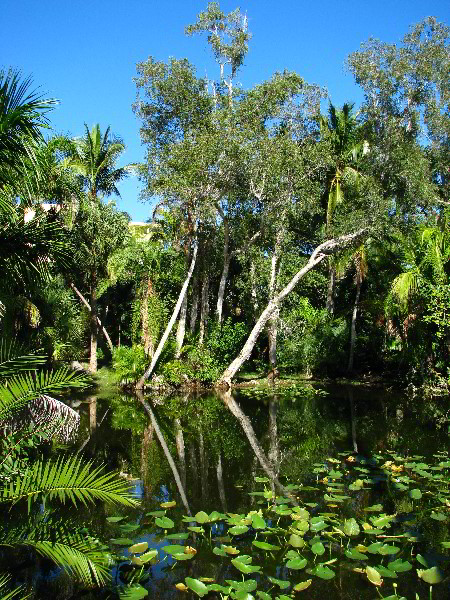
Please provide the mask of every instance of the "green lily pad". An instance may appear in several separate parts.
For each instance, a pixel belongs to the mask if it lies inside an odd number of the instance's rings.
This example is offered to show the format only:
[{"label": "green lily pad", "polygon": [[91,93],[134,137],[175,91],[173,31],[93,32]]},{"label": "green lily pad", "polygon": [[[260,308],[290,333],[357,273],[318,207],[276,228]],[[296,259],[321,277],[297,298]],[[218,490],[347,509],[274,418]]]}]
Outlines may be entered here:
[{"label": "green lily pad", "polygon": [[116,523],[121,521],[126,517],[122,516],[111,516],[106,518],[106,520],[110,523]]},{"label": "green lily pad", "polygon": [[245,564],[239,560],[235,559],[230,562],[238,569],[238,570],[245,574],[248,574],[257,572],[261,571],[261,567],[260,566]]},{"label": "green lily pad", "polygon": [[187,529],[195,533],[204,533],[204,528],[199,526],[188,526]]},{"label": "green lily pad", "polygon": [[167,517],[163,517],[159,518],[159,517],[155,519],[155,524],[159,527],[163,528],[164,529],[169,529],[174,527],[175,526],[174,521]]},{"label": "green lily pad", "polygon": [[140,600],[148,596],[149,591],[142,586],[138,584],[133,584],[124,588],[122,592],[119,592],[119,598],[122,600]]},{"label": "green lily pad", "polygon": [[148,562],[158,556],[158,550],[151,550],[143,554],[142,554],[139,556],[139,560],[144,563]]},{"label": "green lily pad", "polygon": [[286,567],[290,569],[296,570],[300,570],[306,567],[308,561],[306,559],[302,558],[296,558],[286,562]]},{"label": "green lily pad", "polygon": [[327,566],[322,565],[318,565],[318,566],[311,570],[311,573],[324,580],[329,580],[335,577],[335,572]]},{"label": "green lily pad", "polygon": [[249,531],[249,528],[245,525],[237,525],[235,526],[230,528],[228,531],[231,535],[240,535],[244,534]]},{"label": "green lily pad", "polygon": [[312,583],[312,579],[308,579],[308,580],[299,583],[294,586],[294,591],[302,591],[308,588]]},{"label": "green lily pad", "polygon": [[162,546],[162,550],[168,554],[172,554],[183,553],[185,552],[185,546],[179,545],[168,545],[163,547]]},{"label": "green lily pad", "polygon": [[253,514],[252,517],[252,527],[255,529],[265,529],[266,527],[266,523],[264,519],[258,514]]},{"label": "green lily pad", "polygon": [[373,567],[367,566],[366,569],[366,573],[368,580],[372,583],[377,586],[381,586],[382,585],[382,581],[380,573],[375,569]]},{"label": "green lily pad", "polygon": [[165,535],[166,539],[176,539],[183,540],[188,539],[189,535],[188,533],[174,533],[172,534]]},{"label": "green lily pad", "polygon": [[146,542],[141,542],[135,544],[128,548],[128,552],[131,553],[140,553],[145,552],[148,548],[148,543]]},{"label": "green lily pad", "polygon": [[295,534],[291,534],[288,543],[292,546],[296,548],[300,548],[304,546],[306,544],[305,543],[304,539],[300,536]]},{"label": "green lily pad", "polygon": [[120,530],[125,533],[130,533],[135,531],[139,529],[141,525],[137,524],[132,524],[126,523],[128,524],[123,524],[119,525]]},{"label": "green lily pad", "polygon": [[424,570],[417,569],[418,576],[427,583],[434,585],[441,582],[443,578],[442,574],[438,567],[434,567]]},{"label": "green lily pad", "polygon": [[354,518],[350,518],[345,521],[343,529],[344,533],[348,536],[357,536],[360,532],[360,527],[356,520]]},{"label": "green lily pad", "polygon": [[193,591],[200,597],[204,596],[208,593],[208,589],[206,585],[202,582],[200,580],[188,577],[186,577],[185,580],[186,586]]},{"label": "green lily pad", "polygon": [[380,555],[392,555],[396,554],[400,551],[399,547],[387,544],[383,544],[379,550]]},{"label": "green lily pad", "polygon": [[379,553],[380,548],[384,545],[383,544],[382,542],[377,542],[370,544],[367,549],[367,552],[374,554]]},{"label": "green lily pad", "polygon": [[345,555],[349,558],[353,560],[367,560],[368,556],[367,555],[360,552],[354,548],[353,548],[346,550]]},{"label": "green lily pad", "polygon": [[272,600],[272,596],[269,594],[265,592],[261,591],[257,591],[256,595],[257,595],[260,600]]},{"label": "green lily pad", "polygon": [[251,544],[260,549],[268,551],[276,551],[280,550],[280,547],[269,543],[263,542],[257,540],[253,540]]},{"label": "green lily pad", "polygon": [[275,585],[276,585],[281,589],[287,589],[291,584],[291,582],[287,580],[280,580],[276,578],[269,576],[268,577],[269,581]]},{"label": "green lily pad", "polygon": [[171,555],[174,559],[178,561],[182,561],[191,560],[194,556],[194,554],[181,552],[183,553],[172,553]]},{"label": "green lily pad", "polygon": [[324,554],[325,550],[325,548],[321,541],[314,543],[311,548],[312,552],[316,555],[318,555],[320,556]]},{"label": "green lily pad", "polygon": [[412,569],[412,564],[407,561],[403,561],[399,558],[389,563],[388,568],[394,571],[399,572],[406,572]]},{"label": "green lily pad", "polygon": [[432,512],[429,517],[437,521],[442,521],[446,520],[446,516],[442,513],[439,512],[437,513],[433,511]]},{"label": "green lily pad", "polygon": [[110,540],[110,541],[113,545],[128,546],[132,545],[134,541],[128,538],[115,538],[111,539]]},{"label": "green lily pad", "polygon": [[240,581],[230,580],[226,580],[226,584],[227,583],[234,589],[245,592],[250,593],[255,590],[256,590],[257,586],[257,584],[256,580],[250,580]]},{"label": "green lily pad", "polygon": [[146,516],[162,517],[163,516],[167,513],[166,512],[165,510],[156,510],[158,511],[153,511],[146,513]]},{"label": "green lily pad", "polygon": [[396,572],[385,567],[381,565],[378,565],[374,568],[384,577],[389,578],[393,578],[393,579],[397,578],[397,576]]},{"label": "green lily pad", "polygon": [[195,516],[194,518],[196,522],[201,523],[199,524],[208,523],[210,520],[209,515],[205,512],[203,511],[199,511]]},{"label": "green lily pad", "polygon": [[415,499],[417,500],[422,498],[422,494],[421,490],[416,488],[417,489],[414,489],[410,490],[409,494],[410,498]]}]

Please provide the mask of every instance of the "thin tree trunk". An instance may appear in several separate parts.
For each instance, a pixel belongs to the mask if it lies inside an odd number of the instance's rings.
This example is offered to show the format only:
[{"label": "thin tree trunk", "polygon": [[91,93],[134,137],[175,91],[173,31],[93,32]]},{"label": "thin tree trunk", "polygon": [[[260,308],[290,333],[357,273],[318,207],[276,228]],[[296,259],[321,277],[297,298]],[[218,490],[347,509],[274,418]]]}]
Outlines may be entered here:
[{"label": "thin tree trunk", "polygon": [[223,211],[221,213],[223,221],[224,233],[223,265],[222,273],[220,282],[219,287],[216,311],[218,323],[221,324],[222,320],[223,304],[225,291],[231,257],[229,251],[229,225],[228,218],[223,215]]},{"label": "thin tree trunk", "polygon": [[90,332],[90,358],[89,369],[91,373],[97,372],[97,340],[98,336],[97,309],[97,301],[96,278],[94,273],[91,278],[91,289],[90,293],[91,299]]},{"label": "thin tree trunk", "polygon": [[144,494],[146,498],[150,498],[152,494],[149,484],[149,475],[150,469],[149,460],[149,456],[148,456],[151,443],[153,442],[154,429],[151,421],[144,430],[142,435],[141,450],[141,477],[143,481],[144,485]]},{"label": "thin tree trunk", "polygon": [[329,274],[327,295],[326,306],[328,312],[332,317],[334,314],[335,305],[334,302],[334,296],[336,276],[336,270],[330,256],[329,263]]},{"label": "thin tree trunk", "polygon": [[[281,220],[281,224],[277,232],[274,251],[272,256],[271,265],[271,275],[269,285],[269,299],[274,299],[276,292],[276,286],[278,275],[280,268],[280,260],[281,246],[285,232],[285,217],[283,213]],[[277,340],[278,324],[279,310],[276,310],[269,319],[268,324],[269,358],[270,369],[274,374],[277,364]],[[271,381],[275,382],[275,376]]]},{"label": "thin tree trunk", "polygon": [[359,301],[360,297],[361,285],[362,282],[360,274],[357,271],[357,277],[356,286],[357,284],[356,295],[352,315],[351,328],[350,351],[349,356],[348,367],[348,371],[350,374],[353,370],[354,356],[354,350],[356,339],[356,323]]},{"label": "thin tree trunk", "polygon": [[278,406],[277,399],[273,398],[269,401],[269,437],[270,443],[268,455],[269,460],[276,474],[278,475],[279,469],[280,456],[278,436],[277,423],[277,410]]},{"label": "thin tree trunk", "polygon": [[177,318],[191,278],[195,265],[198,247],[196,240],[194,240],[194,247],[190,267],[187,276],[183,285],[176,305],[171,318],[161,339],[149,366],[137,384],[137,389],[143,389],[145,382],[151,374],[155,366],[170,333]]},{"label": "thin tree trunk", "polygon": [[[114,348],[111,339],[101,321],[97,315],[97,322],[101,329],[111,351],[112,352]],[[91,312],[91,307],[89,303],[86,299],[74,284],[70,283],[71,288],[78,296],[84,305],[88,308],[89,312]]]},{"label": "thin tree trunk", "polygon": [[181,425],[180,419],[176,418],[175,421],[175,428],[176,432],[175,437],[176,444],[180,467],[181,477],[184,489],[186,487],[186,470],[185,449],[185,445],[183,431]]},{"label": "thin tree trunk", "polygon": [[141,338],[146,355],[152,358],[154,354],[154,343],[153,336],[150,330],[149,315],[149,303],[151,298],[154,294],[152,282],[151,278],[148,276],[143,296],[141,308],[142,334]]},{"label": "thin tree trunk", "polygon": [[190,317],[190,333],[194,335],[195,331],[198,313],[199,288],[198,281],[198,275],[196,274],[193,279],[192,294],[192,301]]},{"label": "thin tree trunk", "polygon": [[94,432],[97,426],[97,398],[96,396],[92,396],[90,397],[89,398],[89,428],[90,434],[91,436]]},{"label": "thin tree trunk", "polygon": [[207,326],[209,314],[209,274],[205,268],[204,276],[202,284],[201,309],[200,320],[200,326],[199,345],[203,344]]},{"label": "thin tree trunk", "polygon": [[288,495],[289,493],[279,481],[277,475],[259,443],[249,418],[245,414],[231,395],[230,389],[220,394],[223,401],[232,414],[236,417],[242,428],[254,452],[256,457],[262,468],[273,483],[282,493],[284,495]]},{"label": "thin tree trunk", "polygon": [[186,328],[187,310],[188,297],[187,292],[183,299],[181,306],[176,337],[176,358],[180,358],[182,347],[183,347]]},{"label": "thin tree trunk", "polygon": [[311,270],[321,263],[324,259],[333,254],[341,248],[350,244],[360,238],[366,233],[366,229],[362,229],[354,233],[345,235],[334,239],[328,240],[321,244],[315,249],[307,263],[303,268],[299,270],[291,280],[268,304],[257,321],[238,356],[232,362],[224,372],[217,383],[220,386],[230,387],[232,378],[250,356],[254,346],[261,332],[269,319],[278,308],[283,300],[294,288],[299,281]]},{"label": "thin tree trunk", "polygon": [[223,472],[222,461],[220,451],[217,464],[216,470],[218,485],[219,495],[223,512],[226,513],[228,512],[226,497],[225,488],[223,477]]},{"label": "thin tree trunk", "polygon": [[156,420],[155,416],[151,407],[145,399],[141,389],[137,389],[137,396],[150,418],[152,425],[160,443],[166,458],[171,468],[179,493],[188,515],[191,516],[191,513],[186,495],[180,476],[174,461],[171,455],[160,428]]},{"label": "thin tree trunk", "polygon": [[256,285],[255,266],[254,262],[251,259],[250,266],[250,278],[251,290],[251,294],[255,316],[257,313],[259,308],[256,289]]},{"label": "thin tree trunk", "polygon": [[200,469],[201,493],[203,503],[206,504],[208,497],[208,465],[207,454],[205,450],[205,446],[204,441],[203,432],[200,430],[198,438],[199,442]]}]

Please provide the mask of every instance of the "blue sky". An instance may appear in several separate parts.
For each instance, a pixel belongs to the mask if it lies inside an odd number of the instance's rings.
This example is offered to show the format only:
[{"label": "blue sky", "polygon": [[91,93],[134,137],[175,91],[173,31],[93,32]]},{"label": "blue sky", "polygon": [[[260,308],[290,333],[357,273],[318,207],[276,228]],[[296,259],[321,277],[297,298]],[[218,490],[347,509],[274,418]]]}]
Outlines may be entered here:
[{"label": "blue sky", "polygon": [[[145,153],[139,138],[139,123],[130,109],[137,93],[133,79],[136,74],[136,63],[143,61],[149,56],[165,61],[171,56],[188,59],[197,67],[199,76],[217,77],[217,70],[211,58],[205,38],[184,36],[184,26],[194,22],[198,13],[206,7],[207,1],[167,0],[163,3],[152,0],[100,0],[87,2],[83,0],[2,0],[3,25],[0,40],[0,68],[17,67],[26,75],[32,75],[34,82],[46,96],[60,99],[60,105],[50,114],[54,132],[77,136],[83,134],[85,121],[89,126],[99,122],[103,131],[109,124],[112,131],[124,139],[127,149],[123,156],[123,164],[142,161]],[[390,43],[399,42],[410,26],[431,14],[449,25],[450,3],[443,0],[422,2],[399,0],[368,2],[364,0],[301,2],[293,0],[279,2],[264,0],[220,1],[221,10],[228,12],[239,6],[248,16],[249,28],[253,35],[248,56],[237,80],[245,88],[268,79],[276,71],[287,69],[297,71],[306,81],[327,87],[334,104],[339,105],[346,101],[362,102],[362,93],[344,67],[345,58],[371,36]],[[136,178],[130,178],[120,186],[121,197],[117,202],[120,209],[128,211],[134,220],[146,220],[151,214],[151,204],[138,201],[140,185]]]}]

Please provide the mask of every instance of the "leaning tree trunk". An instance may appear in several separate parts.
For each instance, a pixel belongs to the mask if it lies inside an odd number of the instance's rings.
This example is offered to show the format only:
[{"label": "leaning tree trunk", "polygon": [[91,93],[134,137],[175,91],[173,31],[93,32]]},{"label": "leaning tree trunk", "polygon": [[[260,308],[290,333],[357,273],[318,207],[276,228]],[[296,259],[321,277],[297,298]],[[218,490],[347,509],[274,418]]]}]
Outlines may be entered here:
[{"label": "leaning tree trunk", "polygon": [[188,296],[186,292],[181,306],[179,319],[176,337],[176,352],[175,357],[178,358],[181,356],[181,352],[184,342],[186,327],[187,310]]},{"label": "leaning tree trunk", "polygon": [[[91,313],[91,306],[87,300],[73,283],[69,283],[71,288],[78,296],[82,302],[87,308]],[[99,327],[101,327],[104,336],[112,353],[114,348],[111,339],[101,321],[97,315],[97,322]]]},{"label": "leaning tree trunk", "polygon": [[166,341],[169,336],[175,322],[177,318],[191,278],[195,265],[198,247],[196,239],[194,242],[194,247],[190,267],[187,276],[180,292],[178,300],[165,331],[160,341],[149,366],[137,384],[137,389],[143,389],[145,382],[151,374],[159,358]]},{"label": "leaning tree trunk", "polygon": [[357,287],[355,300],[352,314],[351,331],[350,348],[348,366],[348,371],[350,374],[353,370],[354,356],[354,350],[356,339],[356,322],[362,281],[360,274],[359,274],[357,270],[356,281]]},{"label": "leaning tree trunk", "polygon": [[142,391],[138,389],[137,392],[137,396],[151,420],[152,425],[160,443],[166,458],[172,471],[181,499],[189,516],[191,516],[191,512],[189,506],[186,494],[177,468],[170,452],[158,423],[151,407],[145,399]]},{"label": "leaning tree trunk", "polygon": [[352,234],[347,234],[334,239],[328,240],[317,247],[312,254],[306,265],[299,271],[296,274],[285,288],[272,299],[271,299],[254,326],[241,351],[224,372],[216,384],[220,387],[230,387],[232,378],[250,356],[256,342],[265,325],[273,314],[279,309],[279,306],[283,300],[294,288],[299,281],[311,270],[321,263],[324,259],[333,254],[341,248],[350,244],[360,238],[366,233],[366,229],[362,229]]},{"label": "leaning tree trunk", "polygon": [[91,300],[90,329],[90,358],[89,369],[91,373],[97,372],[97,341],[98,337],[97,308],[96,274],[94,272],[91,277],[91,287],[90,294]]}]

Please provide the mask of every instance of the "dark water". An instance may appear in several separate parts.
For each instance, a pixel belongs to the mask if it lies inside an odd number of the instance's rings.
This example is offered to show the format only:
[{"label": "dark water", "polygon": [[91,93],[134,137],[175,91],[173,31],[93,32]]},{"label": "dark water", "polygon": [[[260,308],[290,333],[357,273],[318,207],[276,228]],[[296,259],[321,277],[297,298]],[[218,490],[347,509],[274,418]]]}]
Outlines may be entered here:
[{"label": "dark water", "polygon": [[[396,489],[396,478],[381,476],[370,461],[372,456],[381,463],[391,456],[397,456],[399,465],[405,462],[400,457],[416,457],[416,462],[435,464],[449,448],[448,400],[430,401],[409,399],[400,393],[362,387],[297,385],[263,390],[247,389],[220,396],[213,393],[193,395],[158,395],[147,399],[152,408],[152,422],[136,398],[115,394],[107,398],[95,397],[85,398],[80,406],[81,424],[77,445],[85,454],[116,468],[129,478],[133,492],[142,502],[139,510],[129,513],[108,507],[94,514],[84,513],[93,531],[103,540],[120,537],[119,526],[106,522],[107,515],[126,515],[129,522],[141,526],[129,537],[159,550],[158,562],[147,570],[149,578],[141,584],[149,591],[149,598],[184,598],[174,585],[188,578],[209,577],[223,586],[225,581],[255,578],[259,587],[248,594],[233,592],[239,600],[267,599],[264,593],[285,600],[290,594],[306,598],[320,598],[326,593],[330,599],[388,597],[396,592],[392,584],[398,583],[398,596],[429,598],[429,585],[418,577],[416,569],[438,565],[444,581],[432,587],[433,598],[450,598],[448,551],[440,542],[450,540],[448,507],[441,501],[444,519],[432,521],[410,517],[413,504],[408,495],[410,489],[422,485],[416,472],[404,471],[411,475],[403,491]],[[187,526],[200,524],[180,521],[183,516],[203,511],[246,517],[251,511],[260,511],[267,525],[283,527],[288,516],[275,512],[277,504],[292,512],[293,504],[306,508],[313,519],[324,513],[340,515],[329,519],[357,519],[360,525],[373,514],[364,512],[364,508],[379,503],[383,505],[382,514],[397,515],[389,534],[406,531],[402,521],[408,522],[420,541],[401,546],[398,556],[387,558],[385,564],[395,558],[410,559],[413,568],[377,588],[355,569],[365,569],[366,561],[341,560],[345,548],[338,539],[307,535],[308,545],[321,540],[328,543],[325,557],[313,556],[308,565],[310,569],[332,556],[339,556],[333,579],[329,581],[300,570],[286,569],[286,551],[255,553],[254,529],[228,538],[240,551],[253,556],[253,564],[262,565],[263,572],[244,575],[229,564],[233,556],[221,557],[213,552],[230,526],[222,519],[204,526],[205,536],[192,533],[187,541],[167,540],[169,533],[185,532]],[[345,486],[328,474],[339,468],[347,490],[355,467],[363,474],[367,465],[371,485],[353,490],[345,502],[323,501],[326,497],[337,498],[333,487],[328,487],[328,496],[324,496],[326,485]],[[198,550],[194,560],[177,561],[161,548],[169,544],[192,545]],[[161,509],[160,503],[175,501],[176,506],[165,511],[176,525],[165,532],[148,513]],[[267,583],[267,575],[294,583],[312,578],[312,585],[303,591],[283,590]],[[301,484],[304,488],[295,491],[288,507],[275,497],[286,497],[286,488]],[[277,545],[289,538],[290,533],[257,538]],[[439,493],[431,485],[424,492],[427,501]],[[436,514],[426,502],[421,514]],[[443,470],[447,483],[438,483],[449,491],[448,471]],[[421,566],[415,557],[417,553],[427,557]],[[261,496],[263,490],[274,495],[269,501]],[[54,598],[69,598],[59,589]],[[113,574],[119,583],[122,572],[116,569]],[[169,464],[167,452],[172,457],[175,468]],[[167,446],[166,453],[162,448],[161,437]],[[218,591],[207,597],[221,597]]]}]

